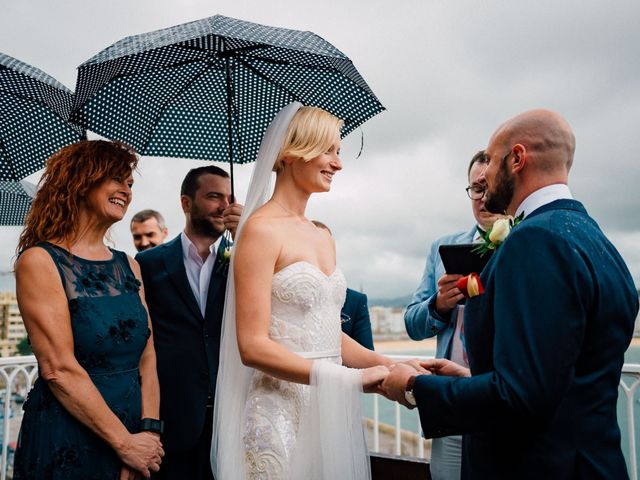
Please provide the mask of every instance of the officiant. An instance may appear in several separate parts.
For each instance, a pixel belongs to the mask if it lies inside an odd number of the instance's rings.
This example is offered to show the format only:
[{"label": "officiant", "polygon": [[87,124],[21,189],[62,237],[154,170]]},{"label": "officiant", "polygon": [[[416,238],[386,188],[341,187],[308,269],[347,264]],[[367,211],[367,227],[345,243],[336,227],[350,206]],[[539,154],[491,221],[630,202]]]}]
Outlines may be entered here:
[{"label": "officiant", "polygon": [[[484,231],[500,216],[486,210],[484,203],[485,184],[479,180],[486,165],[484,151],[480,150],[472,157],[467,170],[468,185],[465,190],[471,202],[471,210],[476,223],[467,231],[442,236],[431,244],[421,282],[405,312],[404,320],[407,332],[414,341],[437,336],[436,357],[450,359],[467,368],[466,354],[464,347],[462,322],[464,307],[457,302],[464,297],[455,284],[461,276],[453,272],[446,272],[439,254],[439,245],[460,244],[469,244],[479,240]],[[456,480],[460,478],[461,453],[462,440],[460,436],[433,439],[430,467],[432,478],[436,480]]]}]

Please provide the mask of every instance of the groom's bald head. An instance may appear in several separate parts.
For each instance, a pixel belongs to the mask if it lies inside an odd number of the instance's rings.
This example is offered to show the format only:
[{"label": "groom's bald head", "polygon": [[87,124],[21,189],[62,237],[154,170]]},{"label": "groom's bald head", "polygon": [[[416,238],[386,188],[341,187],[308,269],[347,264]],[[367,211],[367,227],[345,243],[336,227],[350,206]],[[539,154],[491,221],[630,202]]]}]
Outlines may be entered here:
[{"label": "groom's bald head", "polygon": [[569,123],[559,114],[550,110],[540,109],[535,109],[520,114],[508,120],[499,127],[492,137],[491,142],[496,141],[508,149],[519,143],[526,148],[529,159],[529,167],[542,173],[547,173],[563,171],[567,174],[572,165],[575,148],[575,137]]},{"label": "groom's bald head", "polygon": [[549,110],[537,109],[522,113],[504,122],[492,136],[485,152],[486,168],[479,178],[487,184],[485,196],[485,206],[490,212],[499,213],[506,211],[510,213],[529,195],[535,191],[548,185],[568,183],[568,173],[572,165],[575,148],[575,138],[569,123],[559,114]]}]

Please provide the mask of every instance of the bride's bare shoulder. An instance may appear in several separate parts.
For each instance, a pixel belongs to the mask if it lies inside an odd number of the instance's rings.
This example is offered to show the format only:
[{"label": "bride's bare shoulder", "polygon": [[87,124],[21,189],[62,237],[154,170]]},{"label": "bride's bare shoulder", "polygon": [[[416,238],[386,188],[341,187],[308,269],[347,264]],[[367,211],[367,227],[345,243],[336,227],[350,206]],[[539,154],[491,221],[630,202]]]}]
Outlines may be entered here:
[{"label": "bride's bare shoulder", "polygon": [[266,205],[256,210],[246,222],[243,231],[243,236],[272,237],[270,238],[277,237],[283,226],[283,218]]}]

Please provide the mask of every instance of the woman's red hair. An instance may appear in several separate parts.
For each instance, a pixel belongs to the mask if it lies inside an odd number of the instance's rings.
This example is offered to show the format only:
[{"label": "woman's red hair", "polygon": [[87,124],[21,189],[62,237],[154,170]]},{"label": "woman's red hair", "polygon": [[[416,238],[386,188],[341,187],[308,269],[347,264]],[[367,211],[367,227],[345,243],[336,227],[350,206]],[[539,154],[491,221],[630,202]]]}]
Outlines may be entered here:
[{"label": "woman's red hair", "polygon": [[25,225],[18,242],[17,254],[43,241],[72,242],[77,233],[80,205],[90,191],[111,178],[127,178],[137,166],[138,158],[133,150],[120,142],[101,140],[85,140],[62,148],[47,160],[46,167],[30,210],[25,220]]}]

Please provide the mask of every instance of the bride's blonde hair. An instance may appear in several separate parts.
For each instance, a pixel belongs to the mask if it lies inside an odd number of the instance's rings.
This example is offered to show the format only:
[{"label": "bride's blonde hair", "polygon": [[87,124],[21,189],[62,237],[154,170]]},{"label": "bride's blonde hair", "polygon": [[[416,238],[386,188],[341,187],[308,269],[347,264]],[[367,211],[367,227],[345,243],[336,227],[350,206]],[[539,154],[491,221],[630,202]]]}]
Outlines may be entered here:
[{"label": "bride's blonde hair", "polygon": [[299,109],[293,118],[288,127],[283,144],[273,168],[276,173],[280,172],[283,167],[283,158],[288,156],[308,161],[329,149],[343,124],[342,120],[320,108],[307,106]]}]

